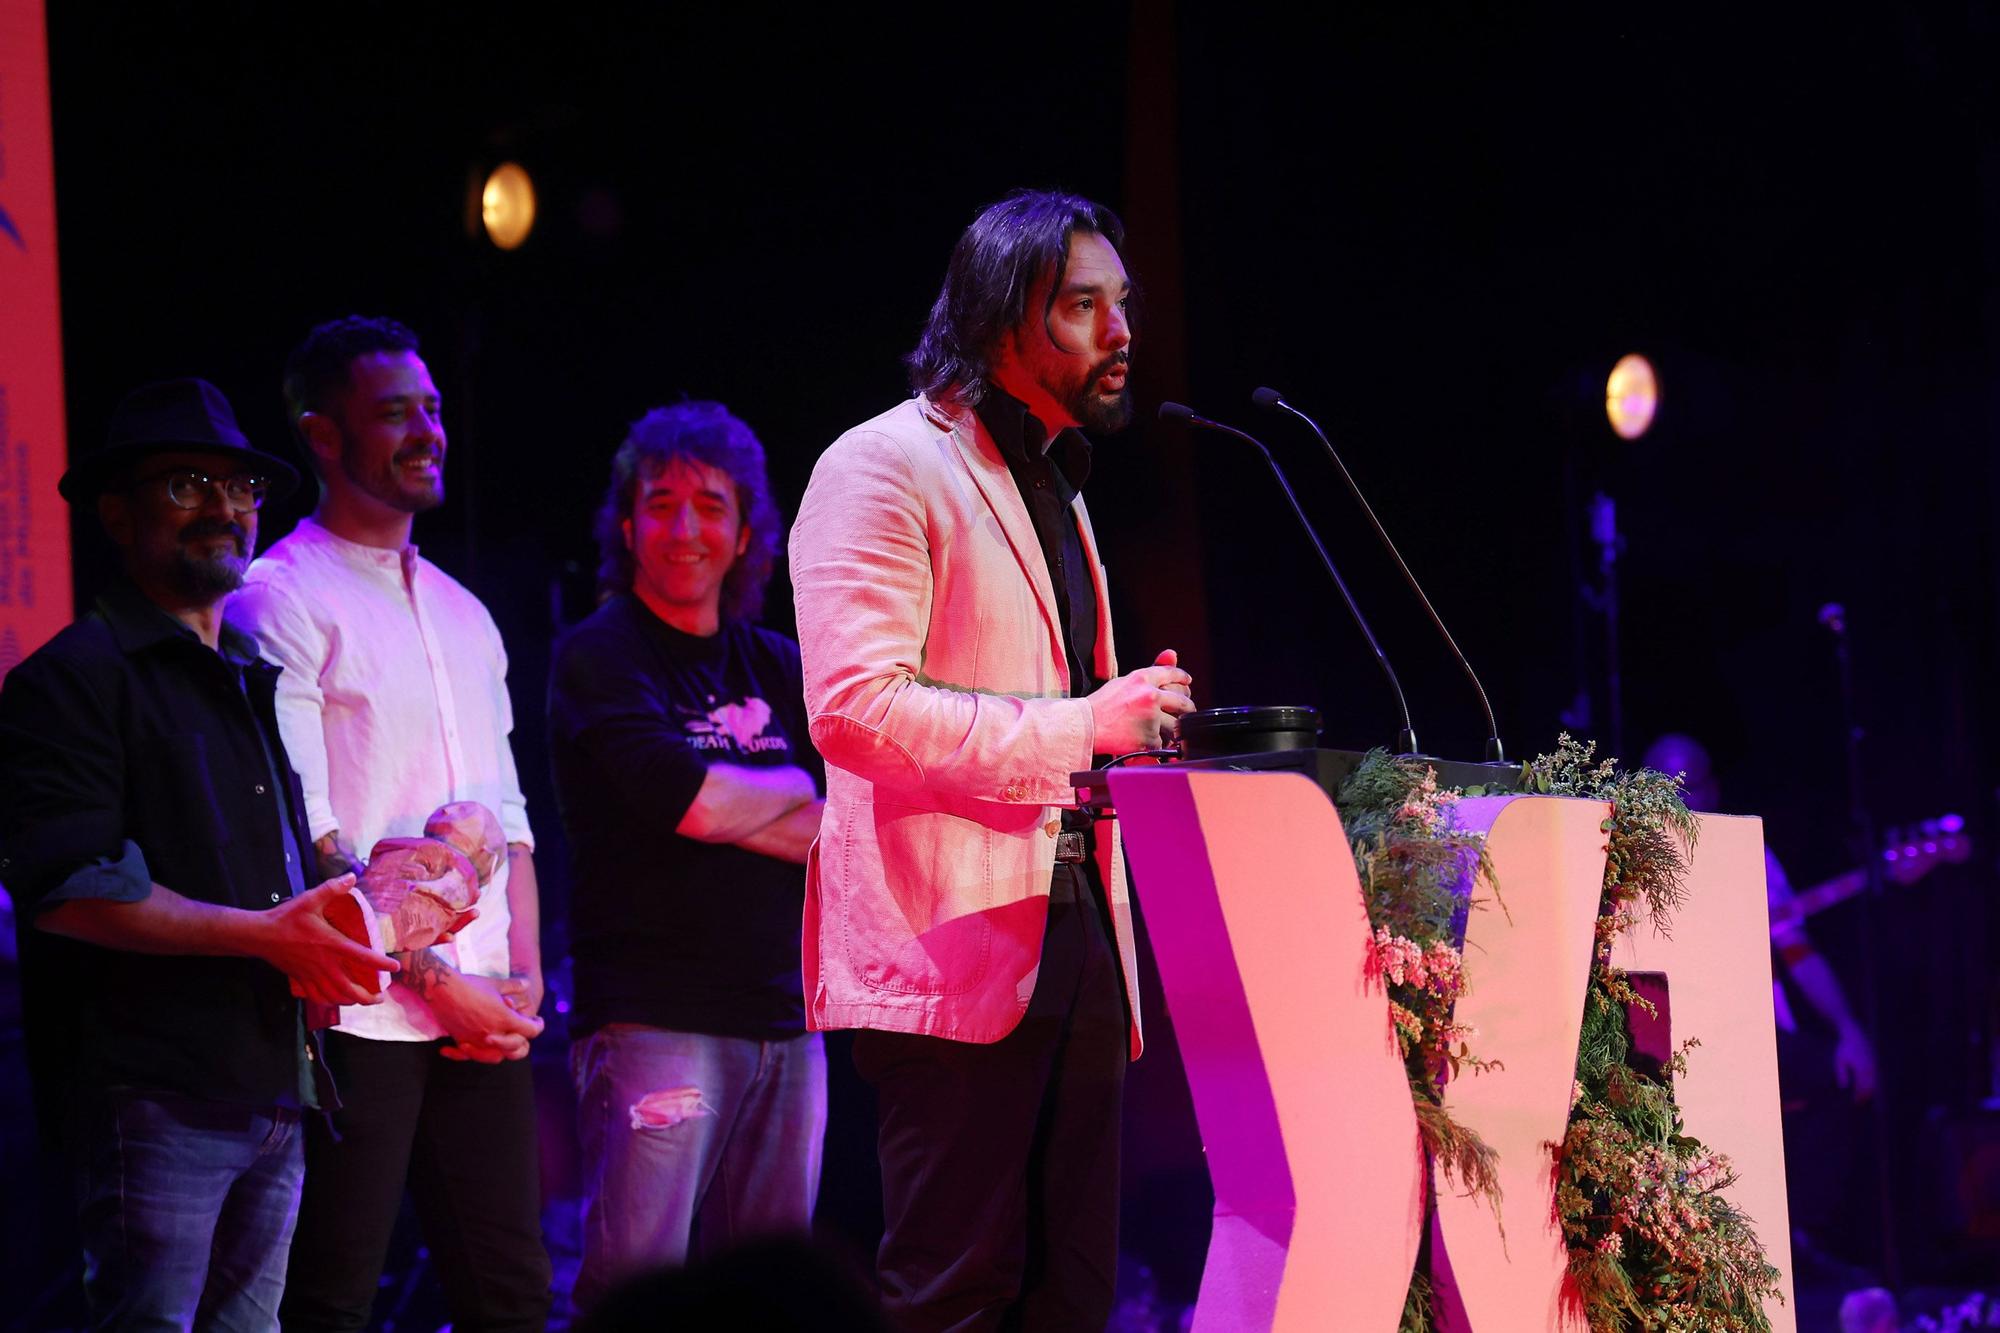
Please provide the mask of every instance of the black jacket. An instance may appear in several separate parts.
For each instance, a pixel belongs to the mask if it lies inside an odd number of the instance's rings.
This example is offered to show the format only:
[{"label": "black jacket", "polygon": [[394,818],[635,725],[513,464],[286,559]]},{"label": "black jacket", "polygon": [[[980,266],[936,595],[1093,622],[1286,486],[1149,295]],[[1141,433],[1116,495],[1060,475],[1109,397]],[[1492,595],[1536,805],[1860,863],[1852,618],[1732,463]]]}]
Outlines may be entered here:
[{"label": "black jacket", "polygon": [[187,898],[259,911],[288,898],[295,878],[285,858],[310,847],[298,784],[282,746],[272,701],[278,669],[258,660],[253,641],[225,627],[219,654],[129,585],[99,598],[96,608],[9,672],[0,688],[0,880],[16,900],[28,1055],[45,1128],[65,1114],[68,1093],[77,1088],[129,1086],[247,1105],[300,1104],[301,1012],[284,976],[261,959],[148,955],[95,947],[40,931],[33,924],[39,912],[68,897],[141,900],[156,882]]}]

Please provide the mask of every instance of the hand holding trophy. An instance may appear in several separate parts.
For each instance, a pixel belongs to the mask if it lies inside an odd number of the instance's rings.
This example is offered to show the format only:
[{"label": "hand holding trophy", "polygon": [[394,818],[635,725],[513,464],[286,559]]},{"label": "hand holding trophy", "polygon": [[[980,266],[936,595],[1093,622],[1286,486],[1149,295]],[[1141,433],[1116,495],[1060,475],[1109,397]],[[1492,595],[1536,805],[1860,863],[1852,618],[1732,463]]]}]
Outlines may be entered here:
[{"label": "hand holding trophy", "polygon": [[[386,837],[375,844],[358,881],[326,916],[329,922],[351,938],[384,953],[409,952],[442,941],[474,919],[480,893],[507,855],[505,836],[494,813],[479,802],[463,801],[442,805],[427,819],[422,837]],[[355,979],[379,992],[388,985],[388,973],[356,974]],[[308,1018],[313,1026],[327,1026],[334,1018],[316,1012]]]}]

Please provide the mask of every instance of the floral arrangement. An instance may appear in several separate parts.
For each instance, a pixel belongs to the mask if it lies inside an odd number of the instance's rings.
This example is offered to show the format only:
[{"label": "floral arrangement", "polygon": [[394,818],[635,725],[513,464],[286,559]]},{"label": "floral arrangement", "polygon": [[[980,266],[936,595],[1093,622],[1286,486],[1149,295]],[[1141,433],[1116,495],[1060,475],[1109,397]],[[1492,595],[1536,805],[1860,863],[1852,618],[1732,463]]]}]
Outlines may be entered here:
[{"label": "floral arrangement", "polygon": [[[1626,1008],[1649,1005],[1612,961],[1615,940],[1644,920],[1663,930],[1686,894],[1682,846],[1692,847],[1698,826],[1680,796],[1678,779],[1647,770],[1627,774],[1564,734],[1553,752],[1525,766],[1521,790],[1608,801],[1607,865],[1567,1132],[1555,1152],[1558,1217],[1569,1252],[1570,1297],[1593,1333],[1614,1331],[1764,1333],[1762,1301],[1777,1291],[1777,1278],[1747,1220],[1724,1196],[1734,1177],[1728,1162],[1685,1133],[1667,1085],[1629,1066]],[[1454,828],[1450,811],[1463,793],[1440,789],[1429,765],[1375,751],[1342,784],[1337,805],[1351,841],[1372,929],[1364,964],[1367,976],[1384,987],[1405,1061],[1423,1144],[1450,1183],[1498,1206],[1494,1150],[1448,1114],[1442,1095],[1450,1078],[1496,1066],[1471,1050],[1477,1034],[1453,1019],[1454,1005],[1465,988],[1461,947],[1465,912],[1502,902],[1482,836]],[[1424,1262],[1419,1261],[1398,1333],[1427,1333],[1431,1326],[1431,1292]],[[1667,1062],[1666,1077],[1684,1072],[1692,1040]]]},{"label": "floral arrangement", "polygon": [[[1425,1151],[1456,1186],[1497,1206],[1500,1197],[1493,1148],[1450,1116],[1443,1102],[1444,1085],[1459,1072],[1494,1067],[1473,1054],[1470,1043],[1476,1034],[1453,1019],[1453,1008],[1464,987],[1461,945],[1464,912],[1486,905],[1475,893],[1482,884],[1498,903],[1498,890],[1482,835],[1453,829],[1448,813],[1461,794],[1440,788],[1430,766],[1377,751],[1370,752],[1339,789],[1338,810],[1351,842],[1373,932],[1364,964],[1367,977],[1386,988]],[[1407,1298],[1398,1333],[1422,1333],[1430,1327],[1430,1286],[1421,1263]]]},{"label": "floral arrangement", "polygon": [[[1530,791],[1608,801],[1607,864],[1582,1026],[1571,1116],[1563,1142],[1555,1146],[1556,1210],[1569,1253],[1570,1296],[1594,1333],[1633,1329],[1657,1332],[1766,1333],[1763,1301],[1778,1293],[1778,1271],[1769,1264],[1748,1219],[1724,1196],[1735,1177],[1728,1161],[1685,1132],[1668,1085],[1628,1064],[1627,1006],[1650,1007],[1611,960],[1617,938],[1645,921],[1663,931],[1686,896],[1683,846],[1693,848],[1699,827],[1681,797],[1679,779],[1650,770],[1625,773],[1564,733],[1555,752],[1530,762],[1524,786]],[[1667,1062],[1663,1075],[1680,1076],[1697,1041],[1689,1040]]]}]

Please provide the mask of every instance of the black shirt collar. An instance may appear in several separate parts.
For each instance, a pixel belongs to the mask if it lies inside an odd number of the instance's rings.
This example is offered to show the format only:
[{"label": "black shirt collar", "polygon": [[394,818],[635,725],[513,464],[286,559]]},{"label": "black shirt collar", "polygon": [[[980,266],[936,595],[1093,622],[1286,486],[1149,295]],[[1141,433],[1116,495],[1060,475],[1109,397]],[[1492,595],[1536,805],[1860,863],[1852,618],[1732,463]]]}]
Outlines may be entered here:
[{"label": "black shirt collar", "polygon": [[[200,644],[200,640],[193,630],[150,599],[128,580],[122,580],[97,597],[96,607],[121,650],[129,655],[139,653],[160,643],[180,639]],[[224,658],[238,665],[252,665],[258,662],[258,647],[254,639],[225,621],[218,634],[219,649]]]},{"label": "black shirt collar", "polygon": [[974,410],[1012,468],[1046,457],[1062,475],[1072,493],[1081,490],[1090,476],[1092,445],[1078,429],[1065,429],[1050,442],[1048,428],[1018,399],[989,381]]}]

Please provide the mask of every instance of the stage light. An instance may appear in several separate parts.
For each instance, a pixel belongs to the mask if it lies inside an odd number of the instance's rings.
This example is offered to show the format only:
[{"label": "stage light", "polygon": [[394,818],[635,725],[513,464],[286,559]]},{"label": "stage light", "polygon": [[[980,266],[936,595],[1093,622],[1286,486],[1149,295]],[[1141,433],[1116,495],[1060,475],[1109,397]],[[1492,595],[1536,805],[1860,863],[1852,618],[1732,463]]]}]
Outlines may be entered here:
[{"label": "stage light", "polygon": [[481,195],[481,216],[486,232],[496,247],[511,251],[522,245],[532,230],[535,221],[536,203],[532,182],[527,172],[511,160],[496,167],[486,179]]},{"label": "stage light", "polygon": [[1634,353],[1622,357],[1612,369],[1606,385],[1606,414],[1616,434],[1627,441],[1639,439],[1651,425],[1657,410],[1659,397],[1657,381],[1653,367],[1645,357]]}]

